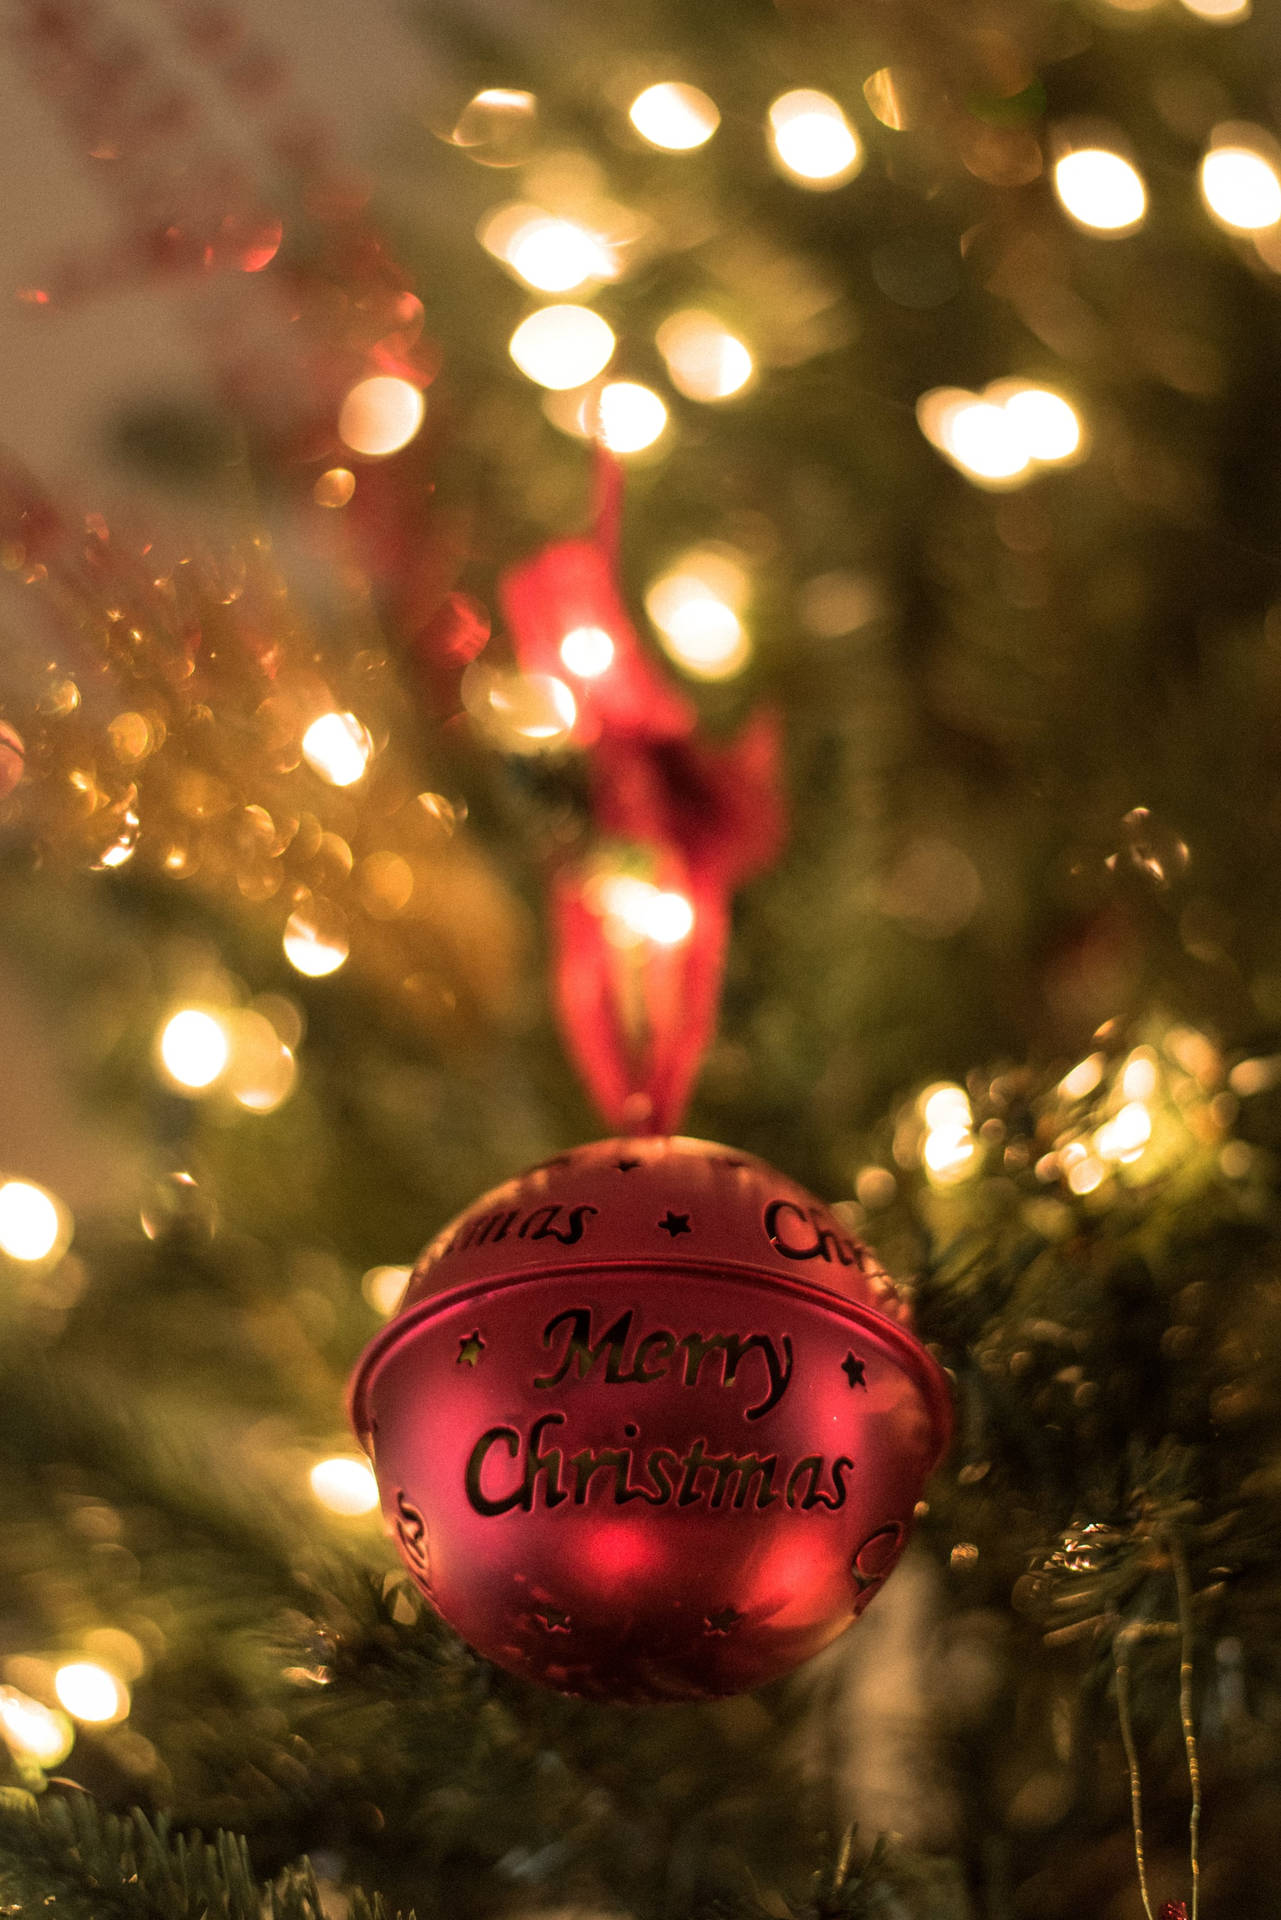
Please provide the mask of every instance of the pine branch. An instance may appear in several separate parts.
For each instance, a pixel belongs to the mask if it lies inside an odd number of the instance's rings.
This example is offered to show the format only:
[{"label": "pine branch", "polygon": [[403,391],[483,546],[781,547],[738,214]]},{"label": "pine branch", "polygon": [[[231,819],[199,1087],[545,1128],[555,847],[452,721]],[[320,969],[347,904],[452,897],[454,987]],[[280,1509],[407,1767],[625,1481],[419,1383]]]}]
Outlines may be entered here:
[{"label": "pine branch", "polygon": [[[321,1896],[309,1861],[298,1862],[269,1884],[255,1876],[243,1837],[219,1830],[209,1842],[198,1832],[173,1835],[163,1817],[153,1825],[138,1809],[125,1817],[102,1813],[87,1794],[38,1802],[22,1791],[6,1790],[0,1801],[0,1913],[17,1916],[54,1902],[65,1920],[268,1920],[324,1920]],[[356,1893],[350,1908],[351,1920],[394,1920],[380,1897]]]}]

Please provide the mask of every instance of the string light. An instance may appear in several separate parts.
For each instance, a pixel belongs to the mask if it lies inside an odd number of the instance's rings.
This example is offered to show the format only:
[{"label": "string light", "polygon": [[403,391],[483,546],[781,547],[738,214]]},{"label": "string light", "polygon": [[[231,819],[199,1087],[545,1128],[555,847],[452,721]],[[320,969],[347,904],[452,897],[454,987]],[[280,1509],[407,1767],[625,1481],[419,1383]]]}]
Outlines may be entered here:
[{"label": "string light", "polygon": [[1093,1142],[1096,1152],[1105,1160],[1116,1160],[1126,1163],[1136,1160],[1150,1140],[1152,1133],[1152,1118],[1149,1110],[1142,1100],[1133,1100],[1122,1106],[1118,1112],[1095,1132]]},{"label": "string light", "polygon": [[594,626],[580,626],[567,633],[561,641],[560,657],[566,668],[580,678],[596,678],[608,670],[615,657],[615,644],[608,632],[602,628]]},{"label": "string light", "polygon": [[422,424],[426,406],[421,391],[408,381],[394,375],[376,375],[357,383],[346,396],[339,413],[338,430],[343,443],[354,452],[372,457],[386,456],[400,450],[412,440]]},{"label": "string light", "polygon": [[669,82],[650,86],[634,99],[629,110],[631,123],[647,142],[662,150],[684,152],[700,148],[712,137],[720,123],[719,110],[708,95],[696,87],[685,83]]},{"label": "string light", "polygon": [[645,606],[669,657],[692,676],[708,680],[731,678],[745,667],[751,655],[751,645],[738,614],[746,589],[746,575],[733,561],[713,552],[695,551],[652,585],[645,597]]},{"label": "string light", "polygon": [[1081,448],[1082,430],[1079,416],[1063,396],[1049,389],[1010,383],[1010,389],[1002,402],[1003,410],[1031,460],[1043,463],[1057,463],[1068,459]]},{"label": "string light", "polygon": [[509,352],[517,367],[538,385],[558,391],[582,385],[601,372],[611,357],[616,343],[612,330],[600,316],[588,308],[571,304],[558,304],[540,309],[526,318],[515,330],[509,343]]},{"label": "string light", "polygon": [[1281,176],[1263,153],[1247,145],[1226,143],[1212,146],[1202,159],[1199,175],[1201,193],[1210,212],[1223,225],[1233,231],[1256,232],[1272,227],[1281,219]]},{"label": "string light", "polygon": [[469,157],[484,165],[506,167],[519,164],[526,156],[534,134],[537,109],[536,95],[524,90],[494,87],[479,91],[466,106],[449,136],[452,143],[468,151]]},{"label": "string light", "polygon": [[606,937],[615,945],[629,947],[648,941],[661,946],[675,946],[686,940],[692,931],[695,917],[692,903],[682,893],[662,889],[636,876],[617,873],[600,881],[596,895],[598,907],[604,916]]},{"label": "string light", "polygon": [[1136,230],[1146,213],[1147,197],[1144,183],[1136,168],[1119,154],[1104,148],[1081,148],[1058,159],[1053,172],[1054,187],[1065,212],[1079,225],[1090,230],[1118,237]]},{"label": "string light", "polygon": [[353,1517],[369,1513],[377,1507],[379,1499],[377,1481],[366,1461],[347,1456],[337,1456],[320,1461],[310,1469],[309,1480],[313,1494],[319,1503],[333,1513],[347,1517]]},{"label": "string light", "polygon": [[195,1008],[186,1008],[171,1016],[162,1029],[159,1045],[161,1062],[172,1081],[185,1092],[202,1093],[213,1087],[225,1070],[230,1054],[229,1038],[222,1021],[211,1012]]},{"label": "string light", "polygon": [[631,382],[610,382],[601,389],[598,402],[599,432],[604,444],[615,454],[628,454],[648,448],[658,440],[667,425],[667,410],[660,396],[644,385]]},{"label": "string light", "polygon": [[918,1098],[918,1109],[928,1129],[959,1128],[967,1131],[972,1123],[972,1110],[969,1098],[961,1086],[948,1082],[941,1082],[926,1088]]},{"label": "string light", "polygon": [[521,754],[546,751],[565,745],[577,721],[577,703],[570,688],[556,676],[544,674],[501,673],[476,662],[465,673],[459,687],[463,703],[471,717],[501,750]]},{"label": "string light", "polygon": [[374,1310],[385,1317],[395,1312],[400,1304],[411,1276],[411,1268],[403,1266],[382,1265],[369,1269],[362,1278],[361,1287],[363,1296]]},{"label": "string light", "polygon": [[336,908],[326,901],[314,899],[292,912],[287,920],[282,938],[283,950],[291,965],[305,976],[314,978],[325,977],[344,965],[349,953],[349,945],[342,917]]},{"label": "string light", "polygon": [[1066,1099],[1075,1101],[1086,1097],[1098,1086],[1103,1076],[1106,1063],[1103,1054],[1095,1052],[1086,1057],[1066,1074],[1059,1083],[1058,1092]]},{"label": "string light", "polygon": [[327,470],[318,477],[313,487],[313,498],[317,505],[331,509],[344,507],[354,495],[356,483],[354,474],[346,467],[334,467]]},{"label": "string light", "polygon": [[619,259],[607,241],[582,223],[552,214],[540,207],[514,201],[494,211],[481,225],[478,237],[487,251],[504,262],[524,283],[539,292],[561,294],[618,277]]},{"label": "string light", "polygon": [[1029,478],[1039,465],[1059,464],[1077,457],[1084,449],[1084,431],[1079,415],[1061,393],[1016,379],[993,383],[981,396],[958,388],[933,389],[920,397],[916,408],[918,423],[925,437],[970,479],[994,487],[1019,484]]},{"label": "string light", "polygon": [[1199,18],[1215,24],[1233,24],[1249,17],[1252,10],[1251,0],[1180,0],[1185,9]]},{"label": "string light", "polygon": [[94,1661],[75,1661],[59,1667],[54,1678],[54,1688],[60,1703],[74,1719],[93,1724],[110,1724],[124,1718],[129,1710],[130,1700],[128,1688],[112,1673]]},{"label": "string light", "polygon": [[48,1770],[66,1758],[74,1745],[75,1733],[70,1721],[65,1714],[44,1705],[11,1686],[0,1686],[0,1733],[13,1752]]},{"label": "string light", "polygon": [[922,1159],[932,1185],[945,1186],[956,1184],[968,1177],[975,1167],[978,1149],[974,1136],[966,1127],[949,1125],[934,1128],[926,1135],[922,1149]]},{"label": "string light", "polygon": [[750,349],[714,315],[699,309],[683,310],[668,317],[657,329],[656,341],[674,385],[685,397],[702,402],[716,402],[740,393],[755,373]]},{"label": "string light", "polygon": [[359,720],[349,712],[329,712],[320,716],[310,724],[302,738],[302,752],[309,765],[331,785],[342,787],[355,784],[365,774],[373,749],[371,737]]},{"label": "string light", "polygon": [[769,107],[770,136],[776,158],[782,169],[803,185],[822,190],[838,187],[854,175],[861,167],[864,155],[858,138],[836,100],[814,89],[796,89],[779,96]]}]

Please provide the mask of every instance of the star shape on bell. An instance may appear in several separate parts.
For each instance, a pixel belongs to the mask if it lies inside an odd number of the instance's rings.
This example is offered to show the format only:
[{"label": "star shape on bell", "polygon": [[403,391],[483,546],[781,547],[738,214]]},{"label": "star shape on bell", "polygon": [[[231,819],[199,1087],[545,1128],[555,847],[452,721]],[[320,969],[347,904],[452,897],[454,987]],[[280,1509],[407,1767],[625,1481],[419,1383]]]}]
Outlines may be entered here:
[{"label": "star shape on bell", "polygon": [[476,1368],[485,1349],[485,1344],[478,1330],[465,1337],[460,1341],[456,1364]]},{"label": "star shape on bell", "polygon": [[742,1618],[741,1613],[732,1606],[726,1606],[709,1612],[705,1619],[705,1627],[708,1632],[717,1635],[727,1634]]},{"label": "star shape on bell", "polygon": [[689,1213],[677,1213],[669,1209],[665,1217],[658,1223],[659,1229],[665,1231],[674,1239],[680,1235],[692,1233]]},{"label": "star shape on bell", "polygon": [[570,1628],[570,1617],[568,1612],[550,1605],[546,1605],[535,1609],[533,1619],[548,1632],[568,1632]]},{"label": "star shape on bell", "polygon": [[847,1353],[845,1360],[841,1364],[841,1369],[846,1375],[851,1389],[862,1387],[866,1392],[865,1363],[854,1355],[852,1351]]}]

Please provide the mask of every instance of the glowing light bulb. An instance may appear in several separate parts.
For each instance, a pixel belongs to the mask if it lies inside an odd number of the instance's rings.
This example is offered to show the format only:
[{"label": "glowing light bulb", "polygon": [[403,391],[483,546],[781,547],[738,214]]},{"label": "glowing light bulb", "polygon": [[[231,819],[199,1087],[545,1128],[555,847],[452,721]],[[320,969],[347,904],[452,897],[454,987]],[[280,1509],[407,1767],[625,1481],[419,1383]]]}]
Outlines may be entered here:
[{"label": "glowing light bulb", "polygon": [[968,476],[987,483],[1005,483],[1016,480],[1025,473],[1029,465],[1029,456],[1020,436],[1004,409],[980,398],[973,398],[952,408],[943,429],[946,452]]},{"label": "glowing light bulb", "polygon": [[1148,1107],[1140,1100],[1133,1100],[1125,1105],[1094,1134],[1094,1146],[1101,1158],[1129,1162],[1139,1158],[1152,1135],[1152,1120]]},{"label": "glowing light bulb", "polygon": [[595,234],[579,223],[535,210],[510,233],[499,250],[511,270],[530,287],[545,293],[568,293],[595,282],[617,278],[618,262],[611,249]]},{"label": "glowing light bulb", "polygon": [[662,946],[678,945],[690,936],[694,923],[694,909],[688,898],[679,892],[663,890],[636,876],[620,874],[606,878],[599,886],[598,899],[605,918],[605,936],[618,946],[635,946],[646,940]]},{"label": "glowing light bulb", "polygon": [[537,384],[558,391],[584,384],[601,372],[611,357],[616,343],[612,330],[600,316],[588,308],[570,304],[558,304],[540,309],[526,318],[514,331],[508,349],[517,367]]},{"label": "glowing light bulb", "polygon": [[1066,1074],[1059,1083],[1058,1091],[1064,1098],[1075,1101],[1084,1098],[1098,1086],[1103,1076],[1106,1062],[1103,1054],[1095,1052],[1086,1057]]},{"label": "glowing light bulb", "polygon": [[1147,201],[1146,190],[1139,172],[1119,154],[1103,148],[1083,148],[1067,154],[1056,163],[1053,175],[1055,190],[1065,211],[1080,227],[1117,236],[1134,231],[1143,220]]},{"label": "glowing light bulb", "polygon": [[351,785],[361,779],[367,769],[373,748],[369,733],[351,712],[330,712],[319,716],[307,729],[302,738],[302,752],[309,765],[330,784],[343,787]]},{"label": "glowing light bulb", "polygon": [[347,1517],[362,1515],[374,1510],[378,1505],[379,1495],[375,1477],[367,1462],[353,1457],[340,1456],[321,1460],[310,1469],[309,1478],[312,1491],[318,1502],[332,1512]]},{"label": "glowing light bulb", "polygon": [[634,127],[651,145],[667,151],[691,151],[704,145],[714,134],[720,122],[719,110],[708,95],[696,87],[683,83],[669,82],[652,85],[635,98],[629,110],[629,117]]},{"label": "glowing light bulb", "polygon": [[563,637],[560,648],[560,657],[566,668],[580,678],[595,678],[607,671],[615,658],[615,644],[609,633],[600,627],[582,626],[573,629]]},{"label": "glowing light bulb", "polygon": [[1235,231],[1256,232],[1275,225],[1281,218],[1281,179],[1272,164],[1259,152],[1245,146],[1223,145],[1212,148],[1203,158],[1199,176],[1202,195],[1209,210],[1221,224]]},{"label": "glowing light bulb", "polygon": [[667,409],[659,395],[641,384],[630,382],[610,382],[602,388],[598,401],[600,437],[613,453],[624,454],[640,451],[654,444],[667,426]]},{"label": "glowing light bulb", "polygon": [[0,1691],[0,1734],[15,1753],[47,1769],[60,1763],[71,1751],[75,1738],[74,1730],[65,1714],[47,1707],[11,1686],[1,1686]]},{"label": "glowing light bulb", "polygon": [[949,1124],[934,1128],[926,1135],[922,1150],[923,1161],[932,1184],[945,1186],[959,1183],[973,1171],[978,1149],[973,1135],[966,1126]]},{"label": "glowing light bulb", "polygon": [[354,452],[372,457],[385,456],[404,448],[418,431],[426,414],[422,392],[407,380],[391,375],[376,375],[361,381],[349,391],[340,408],[338,427],[340,439]]},{"label": "glowing light bulb", "polygon": [[212,1013],[188,1007],[173,1015],[163,1028],[160,1038],[160,1057],[166,1072],[181,1089],[196,1093],[207,1091],[219,1079],[227,1065],[230,1049],[228,1035],[222,1022]]},{"label": "glowing light bulb", "polygon": [[78,1661],[62,1665],[55,1674],[54,1687],[60,1703],[73,1718],[87,1723],[108,1724],[124,1718],[129,1711],[129,1689],[113,1674],[96,1662]]},{"label": "glowing light bulb", "polygon": [[313,487],[313,498],[317,505],[331,509],[344,507],[354,495],[356,482],[354,474],[347,468],[339,466],[328,469],[318,477]]},{"label": "glowing light bulb", "polygon": [[745,387],[754,373],[754,361],[748,347],[709,312],[686,310],[671,315],[657,329],[656,341],[674,385],[685,397],[702,402],[714,402],[731,397]]},{"label": "glowing light bulb", "polygon": [[858,138],[837,101],[820,91],[799,88],[779,96],[769,107],[770,134],[776,158],[783,169],[802,184],[822,190],[841,185],[858,171],[864,158]]},{"label": "glowing light bulb", "polygon": [[384,1265],[369,1269],[362,1278],[361,1287],[364,1297],[375,1311],[384,1316],[390,1316],[400,1306],[412,1271],[409,1267]]},{"label": "glowing light bulb", "polygon": [[1053,463],[1070,459],[1082,446],[1082,425],[1076,411],[1064,397],[1050,389],[1015,385],[1003,402],[1003,410],[1030,459],[1045,463]]},{"label": "glowing light bulb", "polygon": [[342,916],[330,903],[314,899],[293,912],[287,920],[282,938],[283,950],[291,965],[305,976],[315,978],[327,976],[342,966],[349,955],[349,945]]},{"label": "glowing light bulb", "polygon": [[750,658],[751,645],[734,608],[700,573],[680,568],[655,582],[646,595],[646,606],[668,656],[691,675],[708,680],[726,679],[741,671]]},{"label": "glowing light bulb", "polygon": [[925,1089],[917,1101],[918,1110],[928,1130],[967,1130],[971,1127],[972,1113],[970,1101],[964,1090],[953,1083],[938,1083]]}]

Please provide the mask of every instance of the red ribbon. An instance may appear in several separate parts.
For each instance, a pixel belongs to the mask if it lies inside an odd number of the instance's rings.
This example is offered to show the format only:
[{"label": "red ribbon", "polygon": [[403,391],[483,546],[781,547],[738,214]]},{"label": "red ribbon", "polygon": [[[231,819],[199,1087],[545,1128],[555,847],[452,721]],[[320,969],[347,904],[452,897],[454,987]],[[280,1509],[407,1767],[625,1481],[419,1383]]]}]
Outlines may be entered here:
[{"label": "red ribbon", "polygon": [[[623,1130],[669,1132],[677,1125],[714,1026],[728,943],[730,904],[734,887],[777,855],[785,830],[780,771],[780,727],[774,711],[757,710],[733,742],[720,747],[699,739],[696,707],[646,648],[627,609],[616,574],[621,468],[610,456],[600,454],[597,524],[592,535],[553,543],[506,573],[499,595],[520,666],[527,673],[553,674],[570,684],[578,710],[572,738],[587,753],[596,836],[593,852],[559,868],[551,885],[557,1009],[568,1047],[590,1093],[610,1126]],[[585,626],[607,635],[614,651],[603,672],[583,676],[567,669],[560,650],[567,634]]]}]

